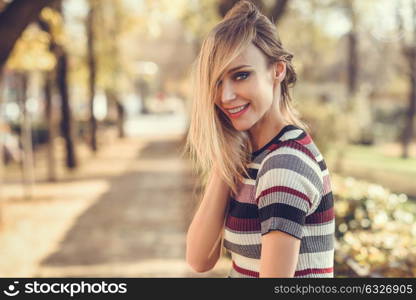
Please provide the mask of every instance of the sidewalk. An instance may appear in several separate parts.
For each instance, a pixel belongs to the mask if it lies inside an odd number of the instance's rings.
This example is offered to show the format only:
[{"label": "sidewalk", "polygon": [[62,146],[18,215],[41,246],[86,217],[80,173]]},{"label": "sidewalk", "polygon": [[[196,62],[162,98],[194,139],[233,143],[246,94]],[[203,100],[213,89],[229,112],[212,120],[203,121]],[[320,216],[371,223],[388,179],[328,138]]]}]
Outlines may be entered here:
[{"label": "sidewalk", "polygon": [[[38,183],[35,187],[33,201],[6,200],[3,204],[3,225],[0,231],[0,276],[5,277],[201,277],[226,277],[230,263],[227,258],[221,259],[213,271],[202,274],[194,273],[185,262],[185,233],[197,203],[195,196],[195,179],[192,175],[188,161],[179,157],[180,145],[180,136],[160,136],[156,137],[131,137],[119,142],[114,142],[102,149],[96,157],[91,158],[83,163],[83,167],[69,178],[61,180],[57,183]],[[18,184],[5,185],[9,194],[18,189]]]}]

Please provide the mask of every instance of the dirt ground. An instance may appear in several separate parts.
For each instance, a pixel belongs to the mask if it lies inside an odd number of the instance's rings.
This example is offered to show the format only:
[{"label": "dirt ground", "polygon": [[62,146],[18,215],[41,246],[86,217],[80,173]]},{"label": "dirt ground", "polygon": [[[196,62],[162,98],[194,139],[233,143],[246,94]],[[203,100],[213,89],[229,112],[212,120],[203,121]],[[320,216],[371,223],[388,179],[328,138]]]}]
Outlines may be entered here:
[{"label": "dirt ground", "polygon": [[85,149],[80,149],[81,167],[75,172],[60,171],[58,183],[49,183],[42,179],[42,153],[37,154],[37,181],[31,192],[32,198],[24,201],[24,192],[16,170],[10,169],[2,186],[1,197],[0,252],[0,277],[226,277],[231,262],[224,256],[212,271],[201,274],[193,272],[185,263],[185,233],[197,203],[196,179],[192,173],[188,161],[180,157],[181,136],[161,136],[144,138],[130,137],[120,141],[111,138],[96,155],[92,155]]}]

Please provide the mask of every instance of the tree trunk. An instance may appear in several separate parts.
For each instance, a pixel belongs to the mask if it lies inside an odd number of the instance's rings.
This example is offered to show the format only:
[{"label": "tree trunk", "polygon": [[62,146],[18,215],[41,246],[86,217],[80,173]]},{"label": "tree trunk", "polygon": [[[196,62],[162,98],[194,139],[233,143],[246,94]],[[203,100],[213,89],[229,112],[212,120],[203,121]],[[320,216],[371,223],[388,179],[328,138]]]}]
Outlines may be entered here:
[{"label": "tree trunk", "polygon": [[[405,124],[402,134],[402,158],[408,159],[409,155],[409,146],[411,142],[414,135],[414,120],[416,112],[416,1],[414,0],[412,2],[413,30],[413,40],[408,44],[401,38],[401,46],[403,54],[408,63],[409,68],[408,72],[409,80],[409,84],[410,88],[408,101],[408,108],[406,113]],[[403,20],[400,14],[399,10],[400,6],[398,6],[397,12],[398,30],[403,30]]]},{"label": "tree trunk", "polygon": [[[273,7],[269,9],[265,9],[264,1],[260,0],[251,0],[250,2],[254,3],[259,9],[262,13],[270,19],[272,23],[276,24],[280,21],[286,10],[289,0],[275,0]],[[220,0],[218,4],[218,12],[223,18],[226,14],[239,0]]]},{"label": "tree trunk", "polygon": [[22,177],[24,193],[24,198],[29,201],[32,197],[33,188],[34,184],[34,166],[32,140],[32,133],[30,117],[27,111],[26,106],[27,93],[28,79],[28,74],[24,73],[19,73],[18,76],[19,87],[18,90],[18,98],[21,114],[21,120],[20,124],[21,128],[20,133],[21,143],[23,151],[22,170]]},{"label": "tree trunk", "polygon": [[416,46],[412,47],[414,48],[409,49],[407,56],[410,68],[409,77],[409,81],[410,89],[408,101],[408,108],[406,114],[405,126],[403,131],[402,142],[403,147],[402,158],[409,158],[409,146],[411,142],[414,135],[414,120],[416,112]]},{"label": "tree trunk", "polygon": [[118,137],[120,138],[124,138],[125,136],[124,124],[125,120],[125,111],[124,107],[120,101],[120,100],[115,92],[114,92],[109,89],[105,91],[107,99],[111,102],[112,105],[115,105],[117,114],[117,125]]},{"label": "tree trunk", "polygon": [[[72,114],[69,101],[68,82],[68,59],[66,51],[63,46],[57,43],[53,35],[48,23],[40,19],[38,23],[41,29],[48,33],[50,37],[50,50],[54,53],[57,63],[55,68],[56,84],[61,100],[61,123],[60,121],[61,133],[65,141],[66,157],[66,168],[73,169],[77,167],[77,161],[74,138]],[[61,13],[62,10],[60,5],[57,5],[56,10]]]},{"label": "tree trunk", "polygon": [[357,34],[356,32],[352,30],[352,31],[348,33],[348,62],[347,66],[348,86],[348,96],[352,96],[356,93],[357,89],[358,63],[358,50]]},{"label": "tree trunk", "polygon": [[57,62],[56,77],[57,85],[61,100],[61,129],[63,137],[65,141],[66,155],[66,164],[68,168],[73,169],[77,167],[77,161],[76,157],[75,148],[73,128],[72,115],[69,100],[68,86],[67,82],[68,66],[68,60],[66,52],[62,51],[57,58]]},{"label": "tree trunk", "polygon": [[282,17],[286,11],[288,4],[289,1],[287,0],[275,0],[275,4],[274,6],[268,14],[269,19],[275,24],[279,24],[278,23],[282,18]]},{"label": "tree trunk", "polygon": [[48,131],[47,159],[47,168],[48,172],[47,179],[48,181],[53,182],[57,180],[56,171],[56,166],[55,145],[54,141],[56,136],[56,119],[54,113],[54,108],[52,100],[52,72],[46,72],[44,79],[44,93],[46,104],[46,116]]},{"label": "tree trunk", "polygon": [[94,115],[94,100],[95,94],[96,72],[96,60],[94,50],[94,38],[95,40],[94,31],[95,5],[93,1],[90,1],[90,8],[88,13],[86,26],[87,32],[88,43],[87,47],[88,51],[88,56],[89,78],[89,92],[90,114],[90,146],[93,152],[97,152],[97,123],[96,119]]},{"label": "tree trunk", "polygon": [[123,16],[122,11],[121,3],[115,1],[113,8],[114,27],[113,25],[109,32],[111,39],[111,50],[110,48],[111,57],[113,57],[114,62],[113,79],[113,83],[112,88],[106,90],[106,94],[112,105],[114,105],[117,113],[116,117],[118,136],[120,138],[124,138],[125,136],[124,124],[125,120],[125,110],[123,105],[118,94],[119,90],[119,78],[121,73],[120,52],[118,47],[119,43],[119,35],[121,31],[121,21]]},{"label": "tree trunk", "polygon": [[121,103],[117,97],[116,101],[117,113],[117,121],[118,137],[120,138],[124,138],[125,136],[124,126],[125,116],[125,111],[124,107]]},{"label": "tree trunk", "polygon": [[348,59],[347,64],[347,89],[348,95],[350,99],[354,96],[357,90],[358,74],[359,63],[358,58],[358,44],[357,21],[357,17],[354,6],[354,0],[345,0],[345,7],[347,16],[351,24],[351,29],[347,36],[347,55]]},{"label": "tree trunk", "polygon": [[27,26],[32,22],[36,20],[43,7],[44,7],[58,0],[13,0],[0,14],[0,35],[1,39],[0,48],[0,74],[18,39]]},{"label": "tree trunk", "polygon": [[[4,141],[5,135],[7,131],[5,128],[5,132],[2,131],[5,126],[4,122],[1,118],[0,120],[0,228],[1,230],[2,220],[2,211],[1,204],[3,199],[2,198],[3,181],[4,171]],[[0,75],[0,115],[2,115],[2,109],[3,95],[4,85],[2,79]]]}]

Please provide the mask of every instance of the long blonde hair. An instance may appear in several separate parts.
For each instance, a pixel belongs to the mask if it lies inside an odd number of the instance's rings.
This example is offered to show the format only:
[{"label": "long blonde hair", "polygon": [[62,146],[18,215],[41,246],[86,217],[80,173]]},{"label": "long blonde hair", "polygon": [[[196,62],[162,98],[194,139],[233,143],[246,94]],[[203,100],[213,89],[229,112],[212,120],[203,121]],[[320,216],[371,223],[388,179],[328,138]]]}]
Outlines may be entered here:
[{"label": "long blonde hair", "polygon": [[283,49],[282,44],[277,35],[275,27],[268,18],[259,12],[255,5],[247,1],[240,1],[230,10],[221,22],[216,25],[204,40],[200,52],[193,69],[193,86],[194,90],[190,124],[186,147],[204,177],[210,173],[214,162],[218,166],[218,170],[235,195],[237,193],[238,185],[246,171],[246,167],[251,158],[252,146],[247,132],[236,130],[227,117],[214,103],[217,90],[217,82],[231,62],[251,43],[258,47],[265,56],[269,66],[278,61],[286,62],[286,75],[281,84],[280,110],[287,121],[302,128],[307,128],[299,118],[296,110],[292,106],[288,88],[296,82],[296,74],[291,62],[293,55]]}]

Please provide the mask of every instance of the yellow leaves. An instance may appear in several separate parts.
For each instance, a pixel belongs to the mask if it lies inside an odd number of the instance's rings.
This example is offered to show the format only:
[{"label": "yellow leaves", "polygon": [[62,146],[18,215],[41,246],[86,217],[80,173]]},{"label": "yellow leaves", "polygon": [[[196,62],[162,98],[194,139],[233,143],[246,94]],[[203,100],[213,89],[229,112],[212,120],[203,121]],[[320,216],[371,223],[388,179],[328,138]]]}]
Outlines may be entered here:
[{"label": "yellow leaves", "polygon": [[55,40],[58,44],[64,44],[65,40],[65,36],[62,17],[61,16],[58,12],[48,7],[47,7],[42,10],[41,15],[42,20],[46,21],[49,25],[51,30],[51,32]]},{"label": "yellow leaves", "polygon": [[386,277],[396,276],[401,277],[416,277],[416,224],[414,224],[416,204],[407,201],[407,196],[403,194],[394,194],[381,186],[364,182],[351,178],[344,178],[332,173],[333,190],[335,197],[335,208],[337,227],[337,239],[335,257],[336,268],[341,274],[349,271],[346,265],[360,275],[363,271],[368,269],[368,275],[374,275]]},{"label": "yellow leaves", "polygon": [[337,203],[337,206],[336,204],[335,209],[336,215],[343,218],[346,217],[349,211],[349,204],[345,201],[343,202]]},{"label": "yellow leaves", "polygon": [[49,35],[33,25],[27,28],[17,42],[14,48],[11,56],[7,62],[7,67],[14,70],[30,71],[31,70],[51,70],[55,64],[55,58],[49,51]]},{"label": "yellow leaves", "polygon": [[[53,54],[49,50],[50,38],[49,34],[39,28],[37,25],[33,24],[28,27],[17,42],[13,50],[12,54],[7,63],[7,67],[11,69],[24,71],[41,70],[50,70],[54,68],[56,62]],[[43,9],[40,15],[42,20],[48,23],[50,27],[51,33],[55,41],[59,44],[64,44],[65,40],[65,37],[62,18],[59,13],[47,7]]]},{"label": "yellow leaves", "polygon": [[386,261],[386,255],[376,247],[371,246],[369,247],[368,248],[368,261],[370,265],[372,265],[379,264],[377,265],[384,264]]}]

